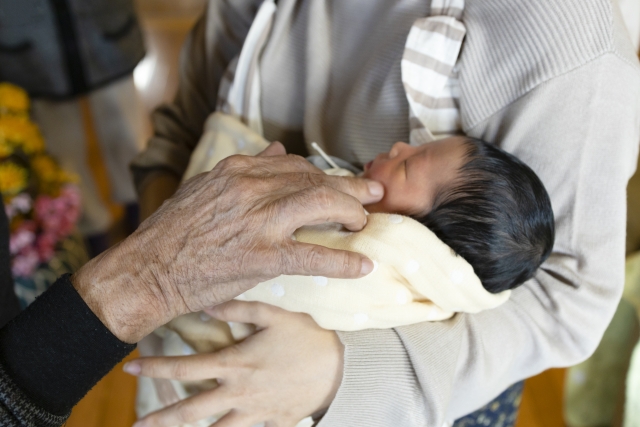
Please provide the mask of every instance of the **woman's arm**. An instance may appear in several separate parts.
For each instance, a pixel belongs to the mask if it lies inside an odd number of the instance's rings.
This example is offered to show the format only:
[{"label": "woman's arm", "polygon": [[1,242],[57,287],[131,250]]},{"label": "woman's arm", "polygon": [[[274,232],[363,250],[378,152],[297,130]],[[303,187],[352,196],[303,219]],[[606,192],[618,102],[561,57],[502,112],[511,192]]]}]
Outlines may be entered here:
[{"label": "woman's arm", "polygon": [[[244,40],[259,6],[261,0],[223,0],[208,2],[206,10],[189,35],[182,49],[179,67],[179,84],[177,93],[173,103],[157,107],[152,116],[154,134],[145,150],[131,164],[141,201],[142,214],[155,211],[164,199],[159,199],[156,191],[160,188],[161,193],[171,195],[187,167],[191,153],[195,147],[202,133],[206,118],[215,110],[220,80],[230,62],[240,51]],[[168,186],[164,185],[171,179],[175,182]]]},{"label": "woman's arm", "polygon": [[551,367],[572,365],[588,357],[594,350],[617,305],[623,285],[625,228],[626,185],[635,167],[638,150],[640,114],[640,79],[638,67],[609,53],[578,69],[543,84],[471,130],[471,135],[496,142],[528,163],[539,175],[550,193],[557,223],[554,252],[535,278],[514,292],[509,302],[497,309],[475,315],[459,315],[446,322],[421,324],[384,331],[340,333],[345,349],[345,370],[342,386],[320,426],[400,426],[441,425],[444,420],[453,419],[477,409],[513,383]]}]

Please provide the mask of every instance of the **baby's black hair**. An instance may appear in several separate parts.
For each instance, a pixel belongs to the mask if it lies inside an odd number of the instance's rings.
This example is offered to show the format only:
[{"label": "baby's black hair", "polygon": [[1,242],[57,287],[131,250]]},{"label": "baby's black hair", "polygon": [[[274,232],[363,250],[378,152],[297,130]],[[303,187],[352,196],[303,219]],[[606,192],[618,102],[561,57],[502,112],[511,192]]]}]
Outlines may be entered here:
[{"label": "baby's black hair", "polygon": [[513,289],[532,277],[535,272],[551,253],[555,236],[554,217],[549,197],[540,179],[528,166],[514,156],[484,141],[467,137],[466,142],[468,148],[464,165],[460,169],[457,177],[453,184],[439,190],[431,211],[417,219],[431,230],[445,243],[472,265],[476,274],[489,292],[497,293],[507,289]]}]

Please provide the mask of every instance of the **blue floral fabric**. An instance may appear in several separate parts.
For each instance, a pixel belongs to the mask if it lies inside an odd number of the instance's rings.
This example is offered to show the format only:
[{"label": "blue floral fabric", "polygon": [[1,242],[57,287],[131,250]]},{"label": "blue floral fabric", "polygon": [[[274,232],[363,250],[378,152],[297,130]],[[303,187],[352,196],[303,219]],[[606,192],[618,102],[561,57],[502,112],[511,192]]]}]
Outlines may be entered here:
[{"label": "blue floral fabric", "polygon": [[480,409],[466,416],[459,419],[455,422],[453,427],[511,427],[515,425],[522,397],[524,382],[519,382],[510,387],[501,394],[495,399]]}]

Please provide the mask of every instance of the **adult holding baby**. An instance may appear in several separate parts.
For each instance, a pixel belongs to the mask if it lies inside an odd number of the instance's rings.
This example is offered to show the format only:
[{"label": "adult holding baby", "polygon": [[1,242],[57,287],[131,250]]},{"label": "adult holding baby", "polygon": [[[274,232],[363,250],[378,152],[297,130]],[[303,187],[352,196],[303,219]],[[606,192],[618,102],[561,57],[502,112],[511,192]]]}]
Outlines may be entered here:
[{"label": "adult holding baby", "polygon": [[[214,310],[222,320],[254,322],[264,328],[242,344],[218,354],[136,362],[129,370],[149,376],[193,379],[218,378],[226,385],[217,392],[198,396],[146,419],[140,426],[171,425],[225,409],[232,410],[217,426],[246,426],[265,420],[275,425],[289,425],[317,410],[328,409],[319,426],[438,426],[477,409],[512,384],[552,366],[567,366],[586,358],[596,346],[617,305],[623,282],[626,183],[635,168],[640,117],[640,80],[636,55],[626,35],[617,7],[608,0],[543,1],[467,0],[464,9],[431,7],[432,2],[414,0],[382,1],[281,0],[264,37],[265,43],[259,61],[260,97],[262,134],[269,140],[281,140],[289,151],[303,153],[306,145],[316,141],[331,154],[361,166],[397,141],[409,141],[421,126],[411,115],[414,98],[401,68],[405,59],[432,67],[423,80],[445,73],[458,81],[449,100],[433,104],[427,96],[420,99],[439,111],[459,111],[459,131],[492,142],[523,160],[540,176],[550,194],[556,220],[556,247],[535,277],[513,292],[510,300],[499,308],[475,315],[459,314],[448,321],[357,332],[320,332],[306,317],[261,305],[235,302]],[[219,98],[254,20],[264,19],[260,0],[212,1],[186,45],[182,63],[182,83],[175,103],[156,112],[156,135],[135,165],[143,202],[160,187],[178,183],[209,114],[225,105]],[[455,71],[407,49],[407,35],[417,22],[431,14],[455,17],[465,24],[466,36]],[[461,37],[454,30],[447,37]]]},{"label": "adult holding baby", "polygon": [[[276,143],[265,150],[265,157],[232,157],[209,173],[200,175],[187,182],[130,237],[90,262],[72,277],[63,277],[21,314],[0,330],[0,424],[4,426],[58,426],[64,424],[73,405],[148,333],[178,315],[218,304],[230,299],[265,279],[283,274],[319,274],[336,277],[359,277],[373,270],[372,262],[359,254],[302,244],[291,239],[292,232],[303,225],[337,220],[351,230],[360,230],[367,221],[361,204],[378,201],[383,194],[380,184],[365,180],[324,176],[302,159],[284,156],[282,147]],[[0,230],[6,230],[6,216],[0,217]],[[7,272],[1,279],[3,285],[12,281]]]}]

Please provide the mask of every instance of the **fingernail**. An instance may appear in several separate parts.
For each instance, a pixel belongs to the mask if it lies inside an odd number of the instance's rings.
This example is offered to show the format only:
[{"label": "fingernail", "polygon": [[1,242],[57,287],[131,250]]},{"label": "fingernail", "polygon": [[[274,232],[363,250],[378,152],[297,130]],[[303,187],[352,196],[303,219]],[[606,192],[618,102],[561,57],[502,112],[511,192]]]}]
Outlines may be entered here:
[{"label": "fingernail", "polygon": [[141,371],[141,367],[140,364],[133,362],[126,362],[123,367],[123,371],[132,375],[140,375]]},{"label": "fingernail", "polygon": [[373,181],[368,181],[367,184],[369,192],[372,196],[379,197],[383,196],[384,192],[384,190],[383,186],[379,182]]},{"label": "fingernail", "polygon": [[370,259],[366,258],[365,257],[362,261],[361,268],[361,273],[360,271],[361,277],[365,276],[372,272],[374,268],[374,264],[373,263]]}]

